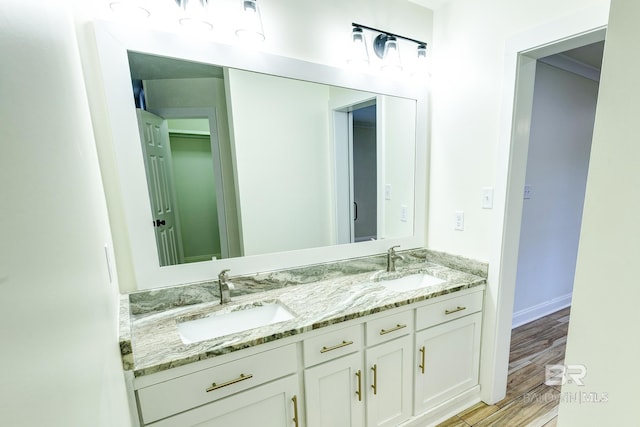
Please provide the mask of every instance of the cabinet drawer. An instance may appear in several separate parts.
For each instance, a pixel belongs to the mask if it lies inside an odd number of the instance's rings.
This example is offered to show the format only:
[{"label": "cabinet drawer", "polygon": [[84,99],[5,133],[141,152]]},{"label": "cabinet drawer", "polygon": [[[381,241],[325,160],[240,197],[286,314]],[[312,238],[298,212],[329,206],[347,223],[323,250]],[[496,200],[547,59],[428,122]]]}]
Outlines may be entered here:
[{"label": "cabinet drawer", "polygon": [[297,371],[297,361],[296,346],[294,344],[250,356],[144,388],[138,390],[137,395],[142,417],[145,424],[149,423],[232,394],[290,374]]},{"label": "cabinet drawer", "polygon": [[199,407],[159,421],[147,426],[150,427],[184,427],[188,426],[207,427],[252,427],[256,426],[265,427],[294,427],[293,420],[297,410],[301,410],[303,402],[298,400],[299,394],[298,375],[291,375],[286,377]]},{"label": "cabinet drawer", "polygon": [[406,335],[413,332],[413,310],[406,310],[406,311],[367,322],[366,325],[366,345],[369,346],[375,345],[389,340]]},{"label": "cabinet drawer", "polygon": [[449,299],[423,307],[416,309],[416,330],[424,329],[438,324],[474,313],[482,310],[483,296],[482,291],[473,293]]},{"label": "cabinet drawer", "polygon": [[304,359],[305,368],[338,357],[360,350],[363,344],[363,338],[362,325],[356,325],[341,329],[311,338],[305,340],[303,345]]}]

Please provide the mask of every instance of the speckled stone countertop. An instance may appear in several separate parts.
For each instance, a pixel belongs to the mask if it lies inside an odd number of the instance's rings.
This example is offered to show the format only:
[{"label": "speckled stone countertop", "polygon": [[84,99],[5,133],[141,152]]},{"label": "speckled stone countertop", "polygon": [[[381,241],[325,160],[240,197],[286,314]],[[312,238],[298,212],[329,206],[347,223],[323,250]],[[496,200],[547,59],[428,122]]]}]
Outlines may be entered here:
[{"label": "speckled stone countertop", "polygon": [[[389,274],[384,271],[385,255],[357,259],[296,269],[231,278],[234,287],[231,304],[219,305],[217,281],[123,294],[121,301],[120,342],[124,369],[133,371],[136,377],[150,374],[327,326],[484,284],[487,276],[487,264],[434,251],[415,250],[402,252],[404,260],[398,262],[398,272]],[[294,319],[210,340],[189,344],[182,342],[177,326],[179,322],[233,311],[270,302],[278,302],[294,314]],[[381,281],[420,272],[446,280],[444,283],[410,291],[395,291],[382,285]]]}]

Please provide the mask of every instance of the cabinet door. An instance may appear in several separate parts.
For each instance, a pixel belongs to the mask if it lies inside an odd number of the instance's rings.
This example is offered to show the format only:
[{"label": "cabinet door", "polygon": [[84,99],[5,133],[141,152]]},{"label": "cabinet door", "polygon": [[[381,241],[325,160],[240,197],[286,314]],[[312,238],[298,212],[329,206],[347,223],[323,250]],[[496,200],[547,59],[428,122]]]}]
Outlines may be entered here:
[{"label": "cabinet door", "polygon": [[290,427],[303,424],[293,420],[298,413],[302,402],[298,400],[298,375],[294,375],[254,388],[183,413],[148,425],[155,427],[211,427],[230,426]]},{"label": "cabinet door", "polygon": [[476,313],[416,333],[415,392],[415,413],[418,414],[457,395],[462,392],[478,384],[481,320],[481,313]]},{"label": "cabinet door", "polygon": [[367,426],[394,426],[411,417],[412,387],[412,365],[413,341],[412,336],[407,336],[370,348],[366,349],[367,383]]},{"label": "cabinet door", "polygon": [[305,392],[307,423],[307,427],[357,427],[364,426],[365,380],[362,370],[362,354],[359,352],[330,361],[305,370]]}]

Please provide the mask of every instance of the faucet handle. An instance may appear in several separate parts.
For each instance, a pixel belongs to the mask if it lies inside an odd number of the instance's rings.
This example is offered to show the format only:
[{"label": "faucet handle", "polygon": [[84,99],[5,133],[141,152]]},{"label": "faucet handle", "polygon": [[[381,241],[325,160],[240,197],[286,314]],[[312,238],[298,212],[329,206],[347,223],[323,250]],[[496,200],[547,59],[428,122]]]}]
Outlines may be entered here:
[{"label": "faucet handle", "polygon": [[227,280],[228,278],[228,277],[227,273],[232,270],[228,269],[224,269],[218,274],[218,278],[221,282],[223,280]]},{"label": "faucet handle", "polygon": [[399,245],[395,245],[391,247],[390,247],[388,251],[388,253],[392,254],[395,253],[395,248],[399,248],[401,246]]}]

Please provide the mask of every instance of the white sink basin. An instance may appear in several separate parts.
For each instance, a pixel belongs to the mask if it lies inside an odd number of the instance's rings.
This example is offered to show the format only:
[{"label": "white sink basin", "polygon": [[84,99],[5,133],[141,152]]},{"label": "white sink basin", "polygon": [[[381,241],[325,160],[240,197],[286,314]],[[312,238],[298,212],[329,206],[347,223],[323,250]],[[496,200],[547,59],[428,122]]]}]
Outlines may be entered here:
[{"label": "white sink basin", "polygon": [[295,316],[286,308],[277,302],[254,306],[240,307],[234,311],[222,313],[215,313],[203,318],[178,323],[178,329],[183,343],[188,344],[220,337],[245,331],[256,328],[274,324],[292,319]]},{"label": "white sink basin", "polygon": [[422,288],[439,284],[446,282],[445,280],[423,273],[409,275],[395,279],[387,280],[383,280],[378,283],[389,289],[396,291],[408,291]]}]

